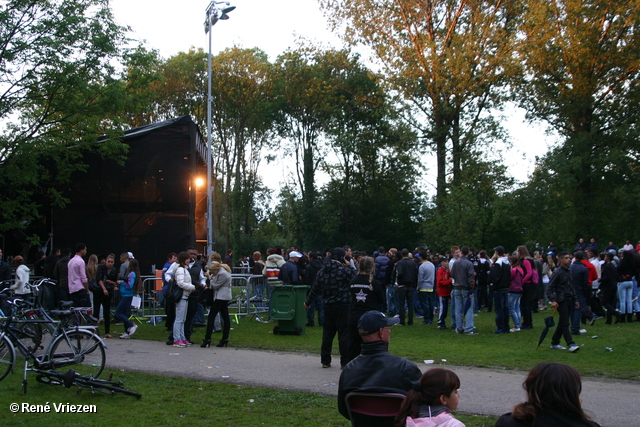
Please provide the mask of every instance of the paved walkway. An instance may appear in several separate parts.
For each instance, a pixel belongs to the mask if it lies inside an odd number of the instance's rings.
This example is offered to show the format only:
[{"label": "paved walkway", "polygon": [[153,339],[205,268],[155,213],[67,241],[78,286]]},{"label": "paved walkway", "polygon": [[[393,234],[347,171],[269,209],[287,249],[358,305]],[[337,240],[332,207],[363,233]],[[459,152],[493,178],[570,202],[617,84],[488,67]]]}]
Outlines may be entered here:
[{"label": "paved walkway", "polygon": [[[120,369],[131,371],[150,373],[288,390],[306,391],[336,396],[340,371],[339,366],[324,370],[320,364],[319,355],[238,349],[232,347],[203,349],[198,346],[183,348],[168,346],[163,342],[132,339],[128,340],[110,339],[105,341],[107,347],[107,370]],[[459,410],[474,414],[500,415],[511,410],[513,405],[524,400],[525,394],[522,385],[526,372],[447,366],[459,375],[462,384]],[[640,426],[639,408],[640,400],[640,382],[583,378],[583,406],[597,422],[606,427],[621,427]],[[432,366],[423,363],[418,365],[423,372]]]}]

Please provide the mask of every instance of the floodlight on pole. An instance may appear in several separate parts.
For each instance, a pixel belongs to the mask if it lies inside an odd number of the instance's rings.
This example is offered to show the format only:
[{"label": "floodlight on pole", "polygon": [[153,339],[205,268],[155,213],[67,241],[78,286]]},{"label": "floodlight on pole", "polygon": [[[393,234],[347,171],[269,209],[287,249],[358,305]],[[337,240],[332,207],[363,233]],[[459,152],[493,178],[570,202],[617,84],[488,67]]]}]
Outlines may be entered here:
[{"label": "floodlight on pole", "polygon": [[229,1],[214,1],[210,2],[206,10],[206,19],[204,23],[205,33],[208,34],[208,85],[207,108],[207,206],[207,211],[206,215],[207,223],[207,256],[213,252],[213,213],[212,150],[212,128],[211,123],[212,107],[212,27],[220,20],[229,20],[228,13],[234,10],[236,7],[230,5]]}]

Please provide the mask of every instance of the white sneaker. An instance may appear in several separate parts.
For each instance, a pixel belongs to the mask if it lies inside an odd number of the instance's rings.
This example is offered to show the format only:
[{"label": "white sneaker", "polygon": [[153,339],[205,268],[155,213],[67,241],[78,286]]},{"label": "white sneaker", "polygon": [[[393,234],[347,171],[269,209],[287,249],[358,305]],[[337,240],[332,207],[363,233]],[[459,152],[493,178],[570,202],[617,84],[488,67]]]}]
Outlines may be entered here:
[{"label": "white sneaker", "polygon": [[551,345],[550,348],[550,349],[559,350],[566,350],[566,347],[563,346],[559,344],[555,345]]},{"label": "white sneaker", "polygon": [[581,334],[586,334],[587,332],[587,330],[585,329],[580,329],[579,332]]},{"label": "white sneaker", "polygon": [[514,327],[515,328],[510,329],[510,332],[518,332],[522,329],[518,328]]},{"label": "white sneaker", "polygon": [[129,339],[130,337],[130,335],[129,334],[125,332],[124,334],[123,332],[122,336],[121,334],[119,338],[122,339]]},{"label": "white sneaker", "polygon": [[128,333],[128,335],[129,337],[133,335],[137,329],[138,327],[138,326],[134,324],[133,326],[129,328]]},{"label": "white sneaker", "polygon": [[574,353],[581,349],[580,348],[580,347],[574,344],[572,345],[570,345],[568,350],[570,353]]}]

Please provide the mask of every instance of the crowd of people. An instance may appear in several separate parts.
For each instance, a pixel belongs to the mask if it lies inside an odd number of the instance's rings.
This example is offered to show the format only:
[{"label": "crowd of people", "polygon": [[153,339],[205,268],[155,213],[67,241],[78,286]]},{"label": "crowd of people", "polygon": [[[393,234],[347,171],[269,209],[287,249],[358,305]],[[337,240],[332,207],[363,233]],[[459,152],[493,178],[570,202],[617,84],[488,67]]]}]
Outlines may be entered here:
[{"label": "crowd of people", "polygon": [[[281,247],[267,249],[264,262],[260,251],[239,259],[232,267],[233,253],[229,250],[224,258],[214,251],[207,260],[192,247],[169,255],[162,271],[163,292],[176,285],[181,291],[176,301],[161,300],[166,310],[167,344],[182,348],[193,345],[191,338],[194,326],[207,326],[202,347],[210,347],[213,332],[223,332],[217,347],[227,346],[230,332],[229,301],[233,299],[231,282],[233,271],[262,277],[254,286],[255,297],[268,299],[276,284],[308,285],[309,289],[304,305],[307,312],[307,327],[314,327],[316,320],[323,329],[320,360],[323,368],[331,368],[333,342],[337,334],[341,369],[338,404],[341,413],[349,418],[345,397],[353,390],[376,390],[402,393],[407,396],[395,421],[398,426],[463,425],[450,414],[458,406],[460,381],[456,374],[446,369],[431,369],[422,375],[414,363],[388,353],[391,325],[412,326],[415,321],[459,334],[478,335],[473,318],[482,311],[495,314],[496,334],[516,333],[534,328],[532,313],[548,309],[558,313],[558,325],[551,339],[551,350],[579,351],[572,336],[586,334],[586,326],[603,317],[606,324],[640,321],[638,282],[640,278],[640,243],[634,248],[629,241],[619,250],[611,241],[601,252],[593,238],[588,245],[582,238],[571,252],[561,251],[552,243],[543,251],[530,252],[526,246],[519,246],[509,253],[503,246],[477,252],[469,246],[454,246],[442,255],[419,247],[413,250],[380,247],[371,255],[340,246],[329,252],[303,252],[293,245],[287,252]],[[87,246],[79,242],[72,257],[70,249],[55,250],[38,265],[42,276],[54,279],[57,283],[43,302],[52,309],[58,300],[72,300],[76,306],[94,306],[94,313],[104,325],[104,338],[112,338],[110,331],[112,301],[116,304],[114,318],[125,327],[120,339],[130,338],[138,327],[129,320],[133,296],[143,291],[138,263],[131,252],[121,252],[119,268],[115,268],[115,255],[87,256]],[[497,426],[544,425],[597,425],[588,419],[580,407],[580,377],[576,371],[566,365],[542,363],[532,369],[524,384],[529,399],[498,420]],[[0,280],[13,280],[11,287],[15,294],[29,298],[30,270],[20,255],[13,258],[14,270],[4,262],[0,251]],[[210,307],[208,318],[204,317],[205,307]]]}]

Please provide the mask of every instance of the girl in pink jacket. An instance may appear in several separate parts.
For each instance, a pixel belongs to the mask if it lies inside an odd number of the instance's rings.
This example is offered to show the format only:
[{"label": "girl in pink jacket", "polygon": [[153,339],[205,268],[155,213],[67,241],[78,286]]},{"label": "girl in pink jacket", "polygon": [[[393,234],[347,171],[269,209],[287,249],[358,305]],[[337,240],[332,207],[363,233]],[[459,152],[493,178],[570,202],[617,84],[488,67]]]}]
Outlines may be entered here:
[{"label": "girl in pink jacket", "polygon": [[400,411],[396,417],[394,424],[398,427],[466,427],[463,423],[453,417],[450,411],[457,409],[459,398],[460,379],[453,371],[440,368],[435,368],[429,370],[422,375],[418,387],[408,392],[402,404]]}]

